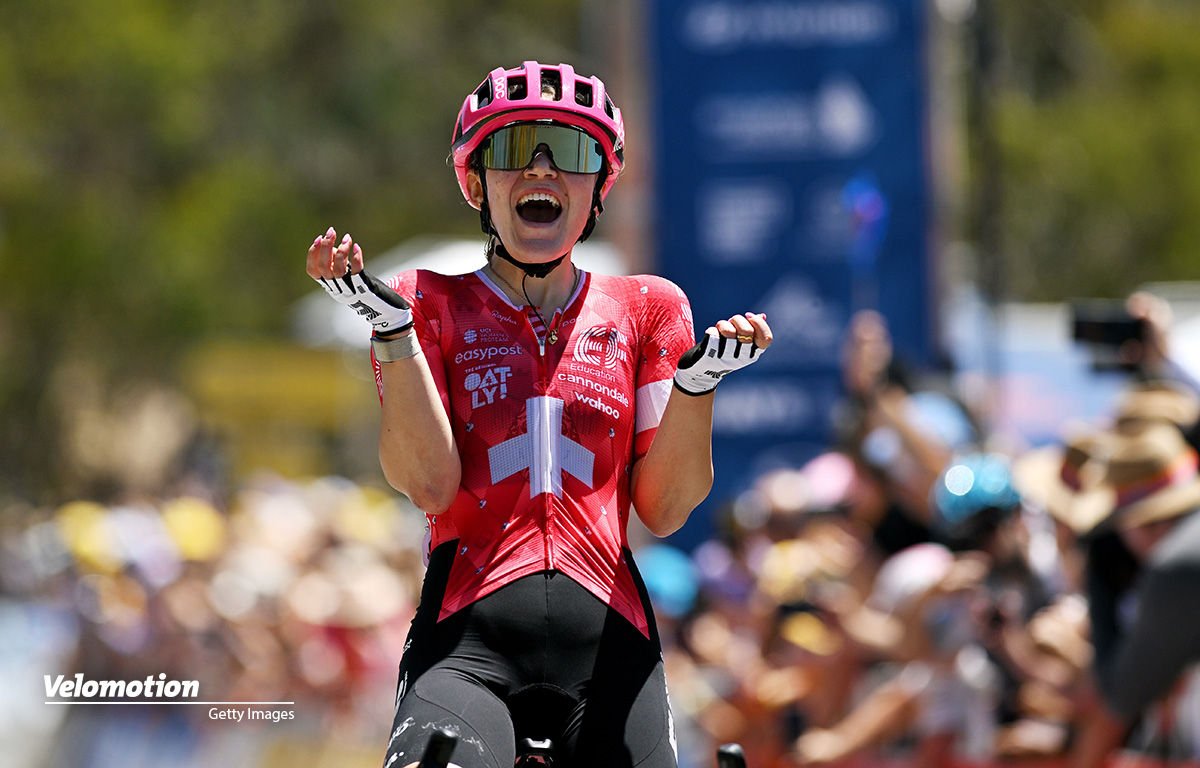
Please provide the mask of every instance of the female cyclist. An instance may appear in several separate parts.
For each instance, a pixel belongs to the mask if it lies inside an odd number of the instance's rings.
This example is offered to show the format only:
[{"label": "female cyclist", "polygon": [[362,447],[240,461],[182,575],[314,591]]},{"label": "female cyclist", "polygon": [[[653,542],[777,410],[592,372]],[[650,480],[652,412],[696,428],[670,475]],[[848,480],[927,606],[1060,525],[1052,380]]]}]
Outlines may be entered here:
[{"label": "female cyclist", "polygon": [[333,296],[369,319],[382,414],[379,457],[387,480],[429,515],[430,555],[420,602],[401,661],[395,717],[385,766],[414,764],[433,730],[448,728],[460,736],[453,762],[465,768],[511,768],[520,737],[552,738],[556,756],[569,766],[674,768],[676,760],[659,643],[647,595],[627,547],[626,530],[631,505],[651,532],[662,537],[678,529],[712,486],[711,433],[713,390],[725,374],[753,362],[772,340],[765,316],[749,313],[717,321],[695,346],[688,300],[674,284],[654,276],[612,277],[586,273],[571,262],[572,247],[590,234],[623,164],[623,121],[600,79],[531,61],[513,69],[496,68],[464,102],[456,123],[451,150],[461,191],[480,216],[488,241],[487,266],[471,274],[447,276],[423,270],[402,273],[385,284],[364,271],[360,245],[330,228],[308,251],[307,272]]}]

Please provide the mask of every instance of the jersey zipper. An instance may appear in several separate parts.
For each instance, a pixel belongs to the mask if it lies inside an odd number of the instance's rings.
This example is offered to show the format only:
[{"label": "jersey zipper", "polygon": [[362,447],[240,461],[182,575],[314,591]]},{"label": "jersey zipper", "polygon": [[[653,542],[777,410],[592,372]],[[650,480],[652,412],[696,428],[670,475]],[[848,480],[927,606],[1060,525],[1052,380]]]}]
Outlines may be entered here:
[{"label": "jersey zipper", "polygon": [[[550,498],[553,494],[544,494],[544,527],[543,531],[544,549],[544,558],[547,569],[554,569],[556,565],[556,550],[552,528],[553,505]],[[550,420],[548,392],[544,392],[537,402],[541,411],[539,420],[541,433],[535,436],[542,450],[535,449],[535,456],[541,456],[543,451],[552,452],[556,447],[551,441],[553,437],[550,433]],[[545,339],[539,337],[534,328],[530,319],[528,307],[523,312],[527,328],[537,342],[539,354],[537,364],[539,382],[548,381],[548,371],[545,353]],[[542,488],[551,488],[552,461],[543,460],[540,467],[531,468],[531,472],[541,472]]]},{"label": "jersey zipper", "polygon": [[[545,330],[545,334],[539,341],[539,374],[546,383],[546,391],[541,401],[543,410],[541,422],[543,426],[543,444],[546,448],[550,460],[545,468],[544,487],[550,488],[554,487],[553,481],[557,480],[561,484],[565,484],[565,476],[556,478],[551,475],[556,471],[563,475],[559,453],[561,434],[552,434],[550,411],[550,379],[549,362],[545,357],[546,339],[556,339],[558,327],[565,314],[564,309],[555,312]],[[555,494],[548,493],[545,500],[547,567],[552,570],[557,568],[557,546],[554,530],[558,527],[555,512]],[[565,400],[562,405],[565,411]]]}]

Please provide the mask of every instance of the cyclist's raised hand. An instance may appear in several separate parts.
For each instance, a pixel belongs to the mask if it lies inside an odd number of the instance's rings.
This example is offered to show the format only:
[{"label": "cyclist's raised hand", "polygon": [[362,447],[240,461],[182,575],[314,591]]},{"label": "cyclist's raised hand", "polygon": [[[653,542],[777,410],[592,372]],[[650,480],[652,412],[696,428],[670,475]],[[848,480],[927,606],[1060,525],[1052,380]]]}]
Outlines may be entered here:
[{"label": "cyclist's raised hand", "polygon": [[306,270],[335,300],[350,307],[369,321],[378,337],[406,330],[413,325],[411,307],[403,297],[364,269],[362,248],[347,233],[335,245],[336,233],[331,226],[325,234],[317,238],[308,250]]},{"label": "cyclist's raised hand", "polygon": [[696,396],[711,393],[726,374],[756,362],[772,342],[773,336],[764,314],[747,313],[721,320],[706,330],[698,344],[683,354],[679,361],[674,381],[676,387],[686,394]]}]

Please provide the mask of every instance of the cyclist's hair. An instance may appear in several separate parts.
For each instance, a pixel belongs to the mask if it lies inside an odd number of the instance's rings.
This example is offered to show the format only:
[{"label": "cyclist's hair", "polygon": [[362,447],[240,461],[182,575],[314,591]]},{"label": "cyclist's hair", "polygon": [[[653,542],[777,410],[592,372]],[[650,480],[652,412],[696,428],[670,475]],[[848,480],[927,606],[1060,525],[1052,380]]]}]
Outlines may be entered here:
[{"label": "cyclist's hair", "polygon": [[[562,93],[562,85],[561,74],[557,71],[550,69],[544,69],[541,73],[541,81],[539,85],[539,91],[542,98],[549,101],[557,101],[561,99]],[[509,100],[518,100],[526,98],[529,87],[525,76],[513,76],[508,79],[507,91]],[[576,93],[576,102],[586,106],[590,106],[591,96],[589,87],[586,94]]]}]

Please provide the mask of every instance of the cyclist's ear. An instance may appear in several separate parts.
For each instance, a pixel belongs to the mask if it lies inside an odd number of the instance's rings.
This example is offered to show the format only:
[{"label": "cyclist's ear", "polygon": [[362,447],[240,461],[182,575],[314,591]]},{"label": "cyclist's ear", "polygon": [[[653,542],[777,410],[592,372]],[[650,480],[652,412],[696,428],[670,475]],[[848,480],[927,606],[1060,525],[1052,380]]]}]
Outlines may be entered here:
[{"label": "cyclist's ear", "polygon": [[468,191],[472,200],[479,206],[483,205],[484,197],[483,185],[477,170],[473,169],[467,170],[468,187]]}]

